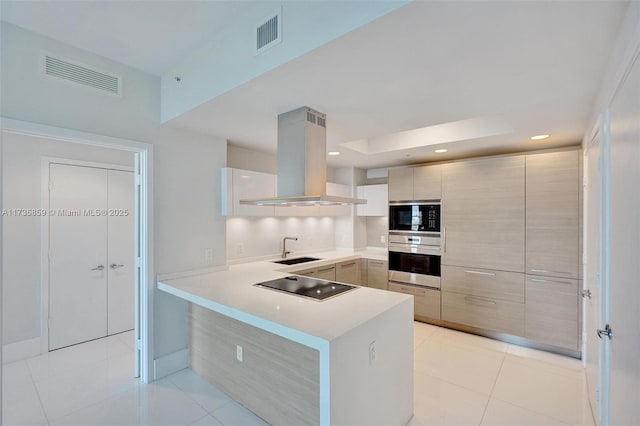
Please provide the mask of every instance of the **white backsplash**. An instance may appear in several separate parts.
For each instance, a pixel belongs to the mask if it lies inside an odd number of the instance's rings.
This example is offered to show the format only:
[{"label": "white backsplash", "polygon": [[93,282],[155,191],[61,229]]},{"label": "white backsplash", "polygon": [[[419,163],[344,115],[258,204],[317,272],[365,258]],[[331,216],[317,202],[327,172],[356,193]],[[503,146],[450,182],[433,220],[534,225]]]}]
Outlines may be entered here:
[{"label": "white backsplash", "polygon": [[302,252],[332,250],[336,247],[335,236],[335,219],[331,217],[263,217],[249,218],[234,217],[227,219],[227,262],[232,263],[239,261],[259,258],[274,257],[280,256],[282,251],[282,240],[284,236],[297,237],[299,241],[287,241],[287,250],[292,252],[290,256],[295,256],[296,252]]}]

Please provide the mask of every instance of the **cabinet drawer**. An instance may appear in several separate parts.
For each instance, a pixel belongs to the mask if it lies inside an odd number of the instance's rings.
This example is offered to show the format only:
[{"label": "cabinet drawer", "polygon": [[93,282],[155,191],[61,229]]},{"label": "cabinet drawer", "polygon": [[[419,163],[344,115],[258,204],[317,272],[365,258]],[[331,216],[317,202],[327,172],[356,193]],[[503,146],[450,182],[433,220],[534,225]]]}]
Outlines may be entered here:
[{"label": "cabinet drawer", "polygon": [[440,319],[440,299],[441,295],[439,290],[428,289],[412,286],[399,284],[394,282],[389,282],[389,290],[402,293],[409,294],[414,296],[414,315],[434,319]]},{"label": "cabinet drawer", "polygon": [[360,283],[359,275],[360,275],[359,271],[360,259],[352,259],[354,260],[342,262],[335,264],[336,281],[350,284],[359,285]]},{"label": "cabinet drawer", "polygon": [[368,281],[367,266],[368,260],[364,258],[360,258],[360,281],[359,285],[364,286],[368,286]]},{"label": "cabinet drawer", "polygon": [[388,288],[388,262],[386,261],[375,260],[369,259],[367,263],[367,267],[368,285],[370,287],[387,290]]},{"label": "cabinet drawer", "polygon": [[336,270],[335,265],[330,265],[328,266],[318,267],[317,272],[314,276],[319,279],[334,281],[336,280]]},{"label": "cabinet drawer", "polygon": [[578,310],[579,306],[578,281],[570,279],[561,279],[527,276],[526,283],[526,310],[525,337],[538,342],[574,350],[578,350],[579,326]]},{"label": "cabinet drawer", "polygon": [[292,272],[298,275],[307,276],[314,276],[314,278],[317,274],[317,269],[315,268],[311,268],[313,269],[308,269]]},{"label": "cabinet drawer", "polygon": [[443,291],[510,301],[515,302],[524,303],[525,297],[525,277],[522,273],[487,270],[472,268],[442,266],[441,275],[441,287]]},{"label": "cabinet drawer", "polygon": [[524,336],[524,327],[525,305],[520,303],[465,294],[453,293],[442,291],[442,319],[447,321],[483,329],[502,333],[506,333],[520,336]]}]

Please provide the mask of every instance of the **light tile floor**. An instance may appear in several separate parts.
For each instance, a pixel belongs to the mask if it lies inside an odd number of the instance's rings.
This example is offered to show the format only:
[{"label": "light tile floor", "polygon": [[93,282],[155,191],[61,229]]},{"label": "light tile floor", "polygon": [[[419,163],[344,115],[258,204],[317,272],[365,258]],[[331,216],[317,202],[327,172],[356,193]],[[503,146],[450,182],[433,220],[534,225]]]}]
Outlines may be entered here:
[{"label": "light tile floor", "polygon": [[[266,425],[262,420],[188,369],[148,385],[140,384],[133,376],[133,333],[118,335],[49,353],[41,356],[3,366],[3,426],[32,425],[78,426],[153,425],[184,426],[233,425],[243,426]],[[413,426],[432,425],[578,425],[593,426],[587,396],[580,361],[421,323],[415,323],[414,416],[409,424]]]}]

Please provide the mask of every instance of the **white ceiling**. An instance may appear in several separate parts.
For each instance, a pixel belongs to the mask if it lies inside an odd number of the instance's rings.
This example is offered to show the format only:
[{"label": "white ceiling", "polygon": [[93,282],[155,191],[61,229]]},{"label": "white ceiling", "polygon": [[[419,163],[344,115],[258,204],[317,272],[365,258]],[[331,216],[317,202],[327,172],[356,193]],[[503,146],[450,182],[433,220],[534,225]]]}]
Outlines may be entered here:
[{"label": "white ceiling", "polygon": [[[305,104],[327,114],[329,148],[341,150],[342,156],[328,158],[331,166],[376,167],[575,144],[580,142],[616,35],[628,2],[608,1],[511,1],[416,1],[226,93],[169,122],[173,125],[226,138],[240,145],[273,152],[276,148],[276,116]],[[253,2],[233,1],[99,1],[71,2],[58,0],[43,2],[2,0],[2,19],[70,44],[159,75],[240,18]],[[480,132],[463,140],[423,147],[417,146],[449,139],[432,139],[430,129],[399,134],[404,131],[453,122],[472,122],[486,119],[502,123],[513,132]],[[339,146],[354,141],[376,147],[369,154]],[[548,132],[551,136],[546,142],[531,142],[529,136]],[[383,148],[404,139],[404,150]],[[446,144],[449,153],[434,155],[433,150]]]},{"label": "white ceiling", "polygon": [[80,1],[58,0],[39,1],[21,0],[1,0],[1,16],[3,20],[63,42],[92,52],[159,76],[209,39],[221,33],[229,22],[245,8],[250,8],[254,1],[144,1],[129,0],[115,1],[93,0]]}]

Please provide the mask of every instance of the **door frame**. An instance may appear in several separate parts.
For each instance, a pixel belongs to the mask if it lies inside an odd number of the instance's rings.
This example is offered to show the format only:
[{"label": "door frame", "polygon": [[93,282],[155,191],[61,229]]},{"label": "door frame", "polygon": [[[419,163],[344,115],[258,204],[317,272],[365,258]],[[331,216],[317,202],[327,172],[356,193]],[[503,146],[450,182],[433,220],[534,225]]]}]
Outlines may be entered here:
[{"label": "door frame", "polygon": [[134,153],[135,157],[134,172],[139,195],[136,200],[136,213],[138,226],[136,228],[136,260],[137,264],[136,283],[136,301],[135,348],[138,353],[136,364],[139,368],[136,372],[142,382],[147,383],[153,381],[153,326],[154,268],[153,173],[153,145],[149,143],[101,135],[7,118],[0,116],[0,131],[92,146],[122,150]]},{"label": "door frame", "polygon": [[[49,215],[43,215],[40,222],[41,226],[40,244],[41,276],[41,311],[40,343],[41,353],[45,353],[50,351],[49,338],[49,299],[50,295],[49,270],[50,265],[49,258],[50,236]],[[116,164],[77,160],[57,157],[42,157],[41,162],[41,195],[40,206],[45,211],[50,211],[50,190],[49,186],[50,178],[50,166],[54,164],[95,168],[134,172],[135,177],[135,167],[127,166]],[[136,356],[136,377],[139,377],[139,362]],[[137,214],[134,221],[137,223],[139,218]],[[138,289],[138,283],[135,281],[135,288]],[[136,191],[135,198],[138,198],[137,189],[136,185]],[[135,273],[134,278],[137,282],[137,277]],[[135,252],[133,261],[135,261]],[[137,311],[134,315],[137,317]]]}]

